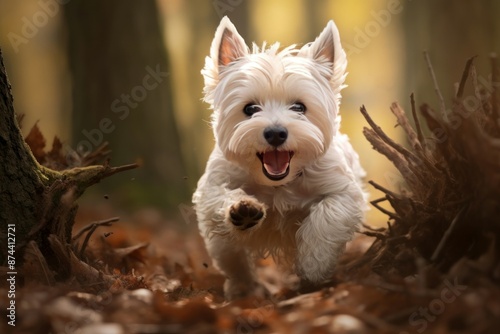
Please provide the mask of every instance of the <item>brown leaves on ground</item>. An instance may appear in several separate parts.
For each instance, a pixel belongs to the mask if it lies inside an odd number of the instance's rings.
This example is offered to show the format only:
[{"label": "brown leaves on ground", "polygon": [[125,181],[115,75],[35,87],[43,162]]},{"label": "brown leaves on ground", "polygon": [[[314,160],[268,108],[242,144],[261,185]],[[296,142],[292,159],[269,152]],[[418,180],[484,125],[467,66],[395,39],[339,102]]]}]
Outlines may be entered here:
[{"label": "brown leaves on ground", "polygon": [[18,320],[15,332],[24,333],[278,333],[418,333],[428,329],[434,331],[483,332],[496,324],[500,315],[500,289],[496,286],[485,286],[478,278],[483,271],[489,269],[487,264],[478,267],[476,262],[464,261],[457,263],[448,275],[443,276],[423,262],[420,276],[384,278],[374,273],[369,263],[355,270],[349,269],[372,243],[373,238],[359,236],[351,243],[330,283],[315,291],[304,294],[286,290],[287,286],[271,261],[259,261],[258,276],[274,295],[267,299],[251,297],[231,302],[225,301],[222,291],[224,279],[212,265],[197,230],[182,231],[174,228],[145,227],[132,221],[125,221],[97,229],[89,240],[85,259],[101,273],[112,279],[111,285],[101,284],[98,277],[87,279],[71,278],[63,283],[50,282],[41,284],[32,280],[19,288],[16,295]]},{"label": "brown leaves on ground", "polygon": [[[25,141],[31,150],[36,160],[42,165],[56,171],[66,170],[75,167],[86,167],[104,162],[110,153],[108,142],[104,142],[104,143],[91,152],[80,152],[77,147],[76,151],[68,147],[63,147],[63,144],[57,136],[54,137],[50,151],[47,151],[46,146],[46,140],[39,128],[37,123],[35,123],[28,134],[25,138]],[[18,117],[18,122],[22,124],[23,116]]]},{"label": "brown leaves on ground", "polygon": [[[38,126],[38,123],[36,123],[25,138],[26,143],[30,148],[36,160],[43,164],[46,155],[45,150],[46,143],[45,139]],[[54,143],[57,138],[55,136]]]}]

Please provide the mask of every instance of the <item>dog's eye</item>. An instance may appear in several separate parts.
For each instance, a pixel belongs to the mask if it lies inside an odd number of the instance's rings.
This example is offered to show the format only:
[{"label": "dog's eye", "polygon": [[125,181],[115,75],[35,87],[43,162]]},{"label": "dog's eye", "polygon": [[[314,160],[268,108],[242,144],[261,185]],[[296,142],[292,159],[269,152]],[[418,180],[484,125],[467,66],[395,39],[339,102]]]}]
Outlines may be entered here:
[{"label": "dog's eye", "polygon": [[263,110],[257,105],[253,104],[248,104],[244,107],[243,111],[247,116],[251,116],[256,113]]},{"label": "dog's eye", "polygon": [[306,112],[306,108],[304,104],[299,102],[295,103],[290,106],[290,110],[297,112],[304,113]]}]

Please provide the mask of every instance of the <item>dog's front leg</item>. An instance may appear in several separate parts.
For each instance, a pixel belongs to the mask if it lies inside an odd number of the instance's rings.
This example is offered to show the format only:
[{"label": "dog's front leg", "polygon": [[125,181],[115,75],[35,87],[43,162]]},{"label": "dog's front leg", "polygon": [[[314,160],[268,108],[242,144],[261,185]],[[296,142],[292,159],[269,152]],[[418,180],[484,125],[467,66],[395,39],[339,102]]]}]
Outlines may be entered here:
[{"label": "dog's front leg", "polygon": [[244,239],[248,237],[245,234],[253,232],[247,230],[253,228],[263,220],[265,216],[265,206],[252,197],[240,190],[229,191],[221,198],[220,205],[218,209],[219,213],[212,216],[212,220],[201,222],[200,229],[204,232],[207,249],[214,262],[215,266],[225,275],[227,279],[224,285],[224,292],[227,299],[231,300],[243,297],[250,294],[265,294],[265,292],[256,282],[253,272],[253,267],[249,253],[245,247]]},{"label": "dog's front leg", "polygon": [[255,293],[258,286],[255,281],[249,255],[244,243],[245,238],[248,238],[247,234],[252,232],[251,228],[259,228],[257,226],[265,217],[267,207],[241,189],[229,189],[226,184],[217,184],[217,178],[207,173],[200,181],[199,186],[193,198],[201,232],[209,253],[213,260],[215,265],[227,278],[224,288],[226,298],[231,299],[239,298],[251,293]]},{"label": "dog's front leg", "polygon": [[364,207],[357,198],[362,195],[356,195],[339,194],[327,196],[311,207],[310,212],[303,222],[296,235],[298,247],[297,260],[296,259],[297,271],[303,285],[318,284],[331,276],[335,267],[338,258],[345,248],[346,243],[352,239],[354,233],[362,221]]}]

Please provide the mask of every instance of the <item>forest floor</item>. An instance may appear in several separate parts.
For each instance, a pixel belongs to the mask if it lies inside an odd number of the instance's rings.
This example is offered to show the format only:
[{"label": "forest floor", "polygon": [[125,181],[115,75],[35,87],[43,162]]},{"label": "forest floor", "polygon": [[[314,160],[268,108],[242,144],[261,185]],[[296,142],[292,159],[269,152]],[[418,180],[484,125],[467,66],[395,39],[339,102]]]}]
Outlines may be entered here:
[{"label": "forest floor", "polygon": [[[16,287],[16,327],[7,326],[5,319],[8,314],[6,300],[8,289],[2,279],[0,308],[2,313],[1,333],[111,333],[359,333],[490,332],[500,324],[500,320],[493,320],[500,309],[499,289],[473,288],[458,282],[456,277],[444,278],[427,274],[426,283],[414,277],[383,279],[372,271],[369,263],[356,266],[352,265],[369,247],[374,239],[360,234],[349,245],[331,282],[316,291],[300,294],[290,290],[271,260],[267,259],[258,263],[259,278],[273,295],[269,298],[250,297],[232,302],[224,301],[222,289],[224,278],[212,265],[195,225],[182,226],[166,221],[155,210],[143,210],[130,219],[123,219],[107,227],[99,227],[88,240],[86,256],[90,264],[111,275],[116,280],[111,287],[104,287],[97,282],[74,277],[53,285],[43,284],[43,273],[25,273],[23,282]],[[79,213],[74,232],[79,230],[90,223],[103,218],[104,213],[83,209]]]}]

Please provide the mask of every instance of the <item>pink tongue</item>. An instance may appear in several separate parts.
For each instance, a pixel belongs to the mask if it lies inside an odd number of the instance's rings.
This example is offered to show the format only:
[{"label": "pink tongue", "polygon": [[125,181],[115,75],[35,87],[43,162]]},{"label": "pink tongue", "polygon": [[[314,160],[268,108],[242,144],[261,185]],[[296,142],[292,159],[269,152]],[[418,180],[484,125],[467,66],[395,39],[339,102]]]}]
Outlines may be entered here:
[{"label": "pink tongue", "polygon": [[263,154],[263,160],[264,166],[267,172],[272,175],[280,175],[286,172],[289,165],[290,159],[290,153],[287,151],[282,151],[275,150],[271,151],[268,151]]}]

